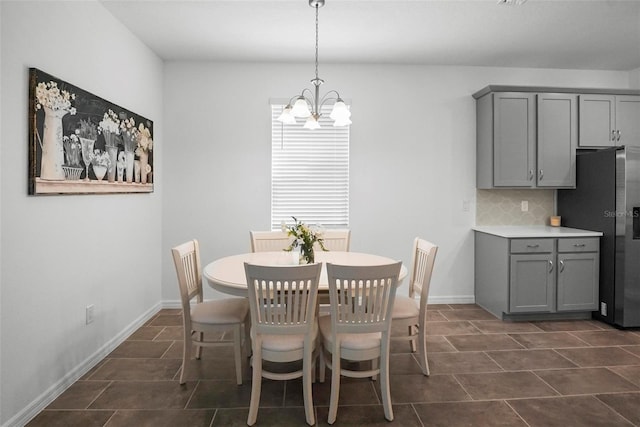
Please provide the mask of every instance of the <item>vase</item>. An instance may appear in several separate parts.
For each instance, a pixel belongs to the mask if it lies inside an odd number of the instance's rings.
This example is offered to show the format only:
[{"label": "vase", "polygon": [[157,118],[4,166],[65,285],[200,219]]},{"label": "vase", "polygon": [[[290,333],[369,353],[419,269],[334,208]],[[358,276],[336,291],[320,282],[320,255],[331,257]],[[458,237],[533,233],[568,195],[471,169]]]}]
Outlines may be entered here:
[{"label": "vase", "polygon": [[96,140],[88,139],[80,137],[82,156],[83,161],[85,165],[85,169],[86,173],[84,178],[87,182],[89,179],[89,166],[93,157],[93,153],[95,141]]},{"label": "vase", "polygon": [[300,264],[313,264],[315,261],[315,256],[313,246],[308,247],[302,246],[301,249],[301,260]]},{"label": "vase", "polygon": [[110,164],[108,170],[108,182],[114,182],[116,177],[117,164],[118,146],[105,146],[109,156]]},{"label": "vase", "polygon": [[64,162],[63,135],[62,117],[69,113],[65,110],[56,110],[43,106],[45,113],[43,133],[41,164],[40,178],[44,180],[65,180],[65,175],[62,166]]},{"label": "vase", "polygon": [[104,177],[107,172],[107,166],[101,165],[96,165],[94,164],[92,168],[95,175],[98,181],[101,181]]},{"label": "vase", "polygon": [[131,183],[133,182],[134,172],[134,157],[135,155],[133,151],[125,151],[125,162],[126,178],[126,182]]},{"label": "vase", "polygon": [[145,150],[140,149],[139,157],[141,174],[140,181],[143,185],[147,183],[148,168],[148,152],[144,151]]}]

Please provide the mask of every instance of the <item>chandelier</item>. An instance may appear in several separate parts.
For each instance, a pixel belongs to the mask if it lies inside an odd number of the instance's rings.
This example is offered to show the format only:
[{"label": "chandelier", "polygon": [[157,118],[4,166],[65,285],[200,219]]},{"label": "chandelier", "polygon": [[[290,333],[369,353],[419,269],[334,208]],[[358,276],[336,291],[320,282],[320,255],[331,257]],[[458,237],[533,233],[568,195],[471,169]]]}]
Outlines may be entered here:
[{"label": "chandelier", "polygon": [[334,101],[333,108],[330,114],[330,118],[334,121],[333,126],[346,126],[352,123],[350,119],[351,113],[337,91],[333,90],[328,92],[321,99],[319,91],[320,85],[325,82],[318,75],[318,11],[320,7],[324,6],[326,0],[309,0],[309,6],[315,8],[315,78],[310,81],[314,87],[313,93],[310,89],[306,88],[298,95],[291,98],[281,114],[277,119],[284,124],[295,124],[298,117],[307,119],[303,128],[312,129],[316,129],[320,128],[319,120],[321,116],[321,109],[327,102]]}]

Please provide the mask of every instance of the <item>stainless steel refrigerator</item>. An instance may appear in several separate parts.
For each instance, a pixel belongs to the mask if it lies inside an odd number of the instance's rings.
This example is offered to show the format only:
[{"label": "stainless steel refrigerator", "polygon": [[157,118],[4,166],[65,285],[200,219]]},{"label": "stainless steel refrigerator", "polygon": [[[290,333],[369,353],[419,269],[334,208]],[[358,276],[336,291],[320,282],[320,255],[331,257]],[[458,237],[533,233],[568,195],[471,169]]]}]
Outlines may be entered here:
[{"label": "stainless steel refrigerator", "polygon": [[564,226],[603,232],[600,245],[600,279],[599,290],[600,310],[593,313],[595,318],[620,327],[640,327],[640,147],[618,147],[594,151],[579,151],[576,158],[576,190],[557,190],[557,210]]}]

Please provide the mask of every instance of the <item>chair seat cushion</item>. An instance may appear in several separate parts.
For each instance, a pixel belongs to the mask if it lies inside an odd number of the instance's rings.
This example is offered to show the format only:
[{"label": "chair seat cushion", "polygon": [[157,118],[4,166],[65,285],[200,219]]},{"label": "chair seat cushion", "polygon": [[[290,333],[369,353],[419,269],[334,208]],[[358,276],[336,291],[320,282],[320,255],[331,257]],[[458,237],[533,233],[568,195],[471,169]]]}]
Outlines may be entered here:
[{"label": "chair seat cushion", "polygon": [[228,299],[213,300],[202,302],[191,307],[191,316],[192,322],[206,324],[219,325],[241,323],[245,321],[249,307],[247,298],[226,298]]},{"label": "chair seat cushion", "polygon": [[[341,348],[353,350],[365,350],[377,348],[381,346],[381,332],[376,332],[374,333],[365,333],[341,334],[340,336]],[[331,316],[319,316],[319,326],[325,347],[329,349],[333,347]]]},{"label": "chair seat cushion", "polygon": [[412,298],[404,296],[397,296],[394,303],[392,319],[404,319],[411,318],[419,316],[419,308],[415,300]]},{"label": "chair seat cushion", "polygon": [[[265,350],[277,352],[283,352],[303,349],[305,336],[304,334],[286,335],[264,334],[262,336],[262,348]],[[318,332],[317,324],[316,323],[312,329],[312,341],[314,348]]]}]

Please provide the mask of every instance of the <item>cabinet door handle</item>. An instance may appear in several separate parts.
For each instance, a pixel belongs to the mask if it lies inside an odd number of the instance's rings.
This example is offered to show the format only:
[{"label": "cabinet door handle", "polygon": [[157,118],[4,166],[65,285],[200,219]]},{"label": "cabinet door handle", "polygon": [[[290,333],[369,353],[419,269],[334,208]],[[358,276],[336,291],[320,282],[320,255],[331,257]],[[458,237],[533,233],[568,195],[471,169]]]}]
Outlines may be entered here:
[{"label": "cabinet door handle", "polygon": [[559,261],[560,266],[560,270],[558,271],[563,272],[564,270],[564,261],[562,260]]},{"label": "cabinet door handle", "polygon": [[577,243],[573,245],[574,247],[579,248],[587,246],[584,244],[577,244]]},{"label": "cabinet door handle", "polygon": [[534,176],[534,171],[535,170],[531,169],[529,171],[529,180],[532,180]]},{"label": "cabinet door handle", "polygon": [[549,272],[551,272],[553,271],[553,263],[550,259],[548,262],[549,262],[549,267],[550,265]]},{"label": "cabinet door handle", "polygon": [[617,137],[617,141],[619,142],[621,138],[621,131],[619,130],[616,131]]},{"label": "cabinet door handle", "polygon": [[539,171],[539,180],[540,182],[543,178],[543,171],[541,168]]},{"label": "cabinet door handle", "polygon": [[539,246],[539,244],[532,244],[534,245],[528,244],[527,247],[530,248],[538,248]]},{"label": "cabinet door handle", "polygon": [[616,132],[617,131],[613,130],[611,132],[611,141],[616,141]]}]

